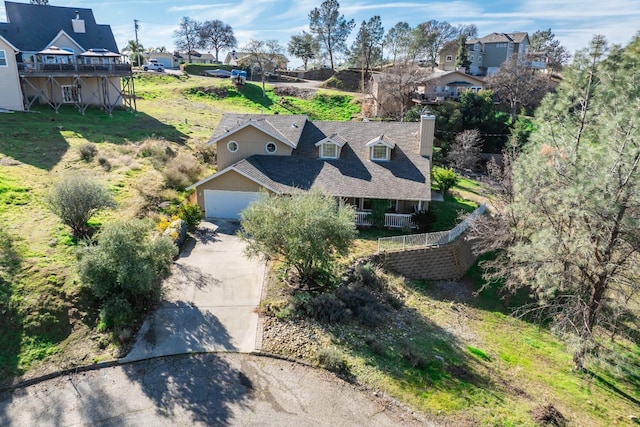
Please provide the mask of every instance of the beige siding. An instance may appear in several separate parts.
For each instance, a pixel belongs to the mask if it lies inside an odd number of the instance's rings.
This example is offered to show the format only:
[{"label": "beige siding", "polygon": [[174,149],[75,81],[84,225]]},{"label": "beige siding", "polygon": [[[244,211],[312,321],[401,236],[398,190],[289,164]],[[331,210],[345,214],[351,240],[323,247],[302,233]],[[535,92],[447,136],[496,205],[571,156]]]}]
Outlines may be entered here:
[{"label": "beige siding", "polygon": [[[60,48],[64,48],[73,50],[74,54],[77,55],[81,54],[84,50],[78,44],[65,34],[61,34],[53,40],[52,40],[51,44]],[[87,48],[95,47],[91,46]]]},{"label": "beige siding", "polygon": [[[120,78],[114,77],[108,78],[111,83],[107,83],[109,97],[108,102],[102,100],[101,78],[93,77],[82,77],[80,81],[81,88],[80,93],[83,103],[99,106],[104,104],[111,105],[122,106],[122,100],[119,96],[119,91],[121,87]],[[62,85],[74,85],[75,78],[70,77],[56,77],[54,81],[46,84],[44,92],[40,94],[38,103],[46,103],[48,98],[56,103],[62,102]],[[29,85],[25,85],[26,97],[34,96],[46,81],[46,78],[30,77],[29,80],[36,89],[33,88]]]},{"label": "beige siding", "polygon": [[203,211],[205,207],[204,202],[204,190],[219,190],[232,191],[255,192],[260,191],[263,187],[233,170],[231,170],[214,179],[202,184],[196,188],[197,200],[200,207]]},{"label": "beige siding", "polygon": [[0,50],[4,51],[4,55],[6,59],[7,66],[0,66],[0,108],[12,110],[23,111],[24,108],[22,95],[14,50],[0,36]]},{"label": "beige siding", "polygon": [[[291,147],[278,141],[261,131],[251,126],[248,126],[222,139],[217,142],[217,153],[218,169],[222,170],[245,158],[258,154],[268,154],[265,149],[266,142],[274,142],[277,147],[277,151],[271,155],[291,155],[292,149]],[[233,153],[228,150],[227,145],[231,141],[236,141],[239,147],[237,152]]]}]

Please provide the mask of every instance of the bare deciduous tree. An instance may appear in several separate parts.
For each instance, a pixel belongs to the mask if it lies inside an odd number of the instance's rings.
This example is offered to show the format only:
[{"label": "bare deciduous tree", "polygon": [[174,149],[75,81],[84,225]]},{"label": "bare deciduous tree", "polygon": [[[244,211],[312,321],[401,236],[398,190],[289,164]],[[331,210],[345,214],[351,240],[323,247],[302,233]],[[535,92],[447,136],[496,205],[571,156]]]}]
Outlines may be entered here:
[{"label": "bare deciduous tree", "polygon": [[469,130],[465,130],[455,136],[455,140],[452,144],[447,155],[447,159],[456,169],[463,169],[474,170],[480,162],[481,156],[481,149],[483,142],[480,133],[477,129],[471,129]]}]

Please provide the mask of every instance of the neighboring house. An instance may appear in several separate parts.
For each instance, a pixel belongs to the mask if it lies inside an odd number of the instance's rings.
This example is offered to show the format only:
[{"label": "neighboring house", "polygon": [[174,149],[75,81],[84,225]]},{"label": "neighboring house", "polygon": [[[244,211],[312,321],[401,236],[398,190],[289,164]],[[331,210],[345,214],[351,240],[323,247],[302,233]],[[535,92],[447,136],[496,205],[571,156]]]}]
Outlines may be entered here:
[{"label": "neighboring house", "polygon": [[57,111],[64,104],[74,105],[83,113],[89,105],[97,106],[110,113],[117,107],[126,105],[135,109],[131,65],[123,64],[111,28],[107,25],[97,24],[91,9],[10,2],[6,1],[5,8],[7,23],[0,23],[0,85],[2,92],[0,99],[0,108],[16,110],[29,110],[33,104],[48,104]]},{"label": "neighboring house", "polygon": [[526,57],[529,46],[529,40],[527,32],[516,32],[514,33],[493,33],[481,38],[467,40],[468,58],[470,62],[469,73],[473,75],[490,75],[496,73],[505,61],[515,55],[522,58]]},{"label": "neighboring house", "polygon": [[419,67],[401,67],[396,70],[379,73],[373,73],[369,85],[369,94],[365,99],[363,109],[366,110],[368,117],[397,117],[401,111],[405,112],[413,105],[412,100],[413,93],[417,90],[418,83],[432,76],[437,76],[443,73],[439,70],[432,71]]},{"label": "neighboring house", "polygon": [[173,53],[169,52],[161,52],[153,51],[151,52],[146,52],[142,53],[145,63],[148,63],[150,59],[155,59],[166,68],[175,68],[179,67],[182,57],[176,52]]},{"label": "neighboring house", "polygon": [[[196,63],[213,64],[217,61],[215,61],[215,56],[214,56],[210,53],[200,53],[196,51],[191,51],[191,59],[192,63]],[[189,54],[185,52],[180,54],[183,58],[188,58]]]},{"label": "neighboring house", "polygon": [[[240,52],[233,50],[230,52],[228,52],[223,63],[223,64],[228,65],[234,66],[245,65],[248,60],[250,60],[251,55],[247,52]],[[278,59],[277,63],[274,65],[276,69],[285,70],[287,69],[287,65],[289,61],[287,57],[281,54],[277,55]]]},{"label": "neighboring house", "polygon": [[458,39],[447,42],[439,53],[439,59],[438,68],[443,71],[452,71],[456,70],[456,59],[459,47],[459,42]]},{"label": "neighboring house", "polygon": [[446,72],[429,77],[417,83],[417,90],[413,97],[413,101],[418,104],[423,105],[438,103],[442,102],[448,99],[459,100],[461,93],[468,91],[478,92],[485,88],[485,82],[480,78],[469,75],[460,70]]},{"label": "neighboring house", "polygon": [[334,196],[343,202],[354,205],[357,211],[356,224],[367,225],[367,216],[371,211],[372,200],[381,199],[390,201],[385,223],[390,227],[411,227],[411,213],[428,209],[428,203],[432,200],[430,175],[435,116],[424,115],[420,123],[402,122],[311,122],[306,115],[249,115],[225,114],[208,144],[217,144],[218,172],[188,187],[195,190],[192,196],[204,212],[206,217],[238,218],[240,214],[251,202],[269,194],[290,194],[300,191],[318,190]]}]

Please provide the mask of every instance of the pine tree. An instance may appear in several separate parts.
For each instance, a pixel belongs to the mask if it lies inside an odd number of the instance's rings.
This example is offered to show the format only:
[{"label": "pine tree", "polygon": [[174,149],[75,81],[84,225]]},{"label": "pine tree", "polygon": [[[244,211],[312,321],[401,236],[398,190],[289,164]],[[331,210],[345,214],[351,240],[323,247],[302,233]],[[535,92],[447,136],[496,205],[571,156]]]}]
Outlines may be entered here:
[{"label": "pine tree", "polygon": [[510,289],[531,289],[537,304],[522,310],[529,315],[536,314],[541,322],[550,323],[558,332],[571,339],[575,366],[581,370],[590,351],[603,348],[597,344],[601,331],[609,331],[612,338],[623,329],[620,320],[627,316],[640,289],[640,137],[638,101],[640,97],[640,37],[624,49],[615,47],[606,60],[606,41],[601,37],[594,37],[589,50],[577,54],[574,63],[567,71],[555,94],[546,98],[535,116],[540,126],[513,166],[514,199],[504,215],[510,217],[512,242],[502,253],[501,262],[493,265],[493,272],[502,275]]}]

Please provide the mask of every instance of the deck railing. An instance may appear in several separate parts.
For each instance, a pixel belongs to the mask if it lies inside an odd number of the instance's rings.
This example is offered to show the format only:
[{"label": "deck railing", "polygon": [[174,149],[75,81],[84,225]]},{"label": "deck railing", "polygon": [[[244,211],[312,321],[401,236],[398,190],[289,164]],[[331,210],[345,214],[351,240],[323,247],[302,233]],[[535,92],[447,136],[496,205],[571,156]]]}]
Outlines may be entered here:
[{"label": "deck railing", "polygon": [[28,74],[33,73],[101,73],[131,73],[131,64],[65,64],[35,63],[18,63],[18,70],[22,73]]},{"label": "deck railing", "polygon": [[466,231],[472,222],[486,211],[486,204],[483,204],[467,217],[459,224],[451,230],[431,233],[427,233],[388,237],[378,238],[378,252],[394,250],[401,250],[420,247],[436,246],[449,243],[453,241],[465,231]]}]

